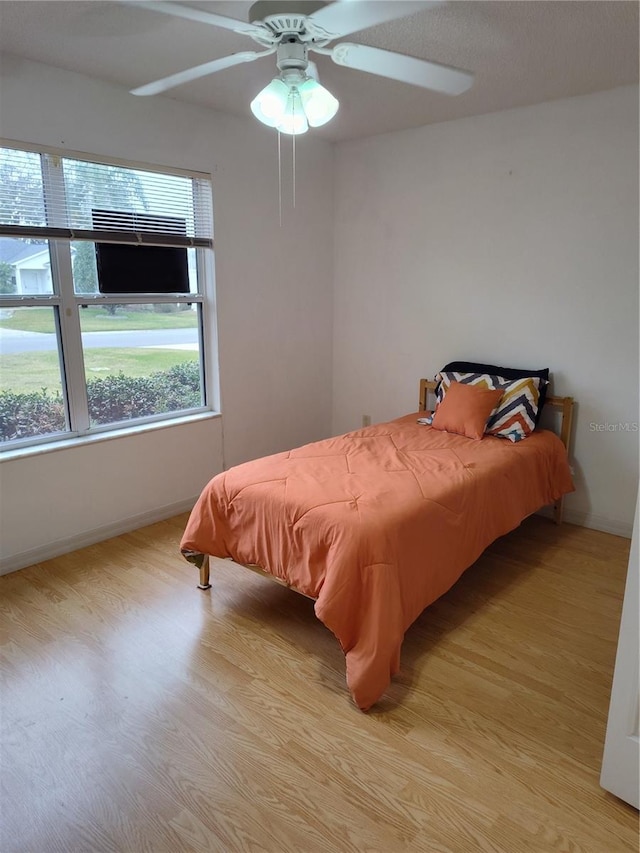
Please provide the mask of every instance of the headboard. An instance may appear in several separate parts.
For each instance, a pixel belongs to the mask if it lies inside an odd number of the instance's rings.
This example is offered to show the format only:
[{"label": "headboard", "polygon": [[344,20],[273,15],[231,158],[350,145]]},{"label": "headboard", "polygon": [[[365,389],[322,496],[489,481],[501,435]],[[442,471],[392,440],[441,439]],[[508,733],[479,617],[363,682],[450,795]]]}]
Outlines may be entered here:
[{"label": "headboard", "polygon": [[[569,454],[570,445],[574,398],[570,396],[561,397],[555,396],[547,396],[545,400],[545,407],[550,407],[560,411],[561,419],[559,436]],[[437,386],[437,382],[425,379],[420,379],[420,388],[419,411],[427,411],[427,402],[429,393],[434,393]],[[560,523],[562,518],[562,497],[554,506],[554,519],[556,523]]]}]

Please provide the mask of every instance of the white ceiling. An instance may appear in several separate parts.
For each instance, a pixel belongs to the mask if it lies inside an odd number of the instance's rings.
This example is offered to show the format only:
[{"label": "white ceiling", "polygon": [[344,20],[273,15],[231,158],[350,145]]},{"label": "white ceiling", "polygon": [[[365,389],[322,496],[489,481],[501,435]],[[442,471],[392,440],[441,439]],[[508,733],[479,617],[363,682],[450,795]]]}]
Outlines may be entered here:
[{"label": "white ceiling", "polygon": [[[327,139],[337,141],[604,90],[638,81],[638,3],[613,0],[531,0],[488,2],[481,0],[455,0],[437,8],[345,37],[348,41],[359,42],[473,71],[476,76],[472,89],[453,98],[336,65],[327,57],[314,55],[323,84],[337,96],[342,106],[335,120],[312,132]],[[0,50],[116,83],[129,89],[173,73],[242,50],[260,49],[252,40],[228,31],[117,2],[65,2],[29,2],[0,1]],[[277,73],[274,56],[234,67],[169,91],[164,96],[248,117],[250,100]],[[231,2],[195,2],[185,4],[246,21],[251,3],[235,0]],[[295,2],[286,1],[286,8],[295,7]]]}]

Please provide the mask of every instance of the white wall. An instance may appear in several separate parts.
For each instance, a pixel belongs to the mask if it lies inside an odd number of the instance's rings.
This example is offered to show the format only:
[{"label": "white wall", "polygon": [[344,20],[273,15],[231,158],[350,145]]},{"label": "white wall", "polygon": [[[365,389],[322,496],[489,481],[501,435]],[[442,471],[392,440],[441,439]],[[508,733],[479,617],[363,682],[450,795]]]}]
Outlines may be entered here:
[{"label": "white wall", "polygon": [[123,437],[97,441],[93,444],[47,452],[0,464],[0,573],[23,567],[191,509],[194,496],[214,472],[220,471],[222,466],[221,418],[215,418]]},{"label": "white wall", "polygon": [[638,423],[638,87],[625,87],[613,91],[395,133],[340,145],[336,155],[333,431],[340,432],[360,426],[363,413],[381,421],[417,409],[418,377],[431,376],[449,360],[463,359],[534,368],[550,366],[553,374],[553,394],[572,394],[577,400],[573,455],[579,492],[566,501],[567,519],[630,536],[638,471],[638,432],[592,431],[590,423]]},{"label": "white wall", "polygon": [[116,86],[36,63],[5,57],[0,84],[0,134],[6,138],[111,157],[213,173],[222,418],[0,463],[2,566],[13,568],[186,508],[214,472],[243,460],[321,438],[330,432],[333,381],[333,432],[359,427],[364,412],[379,421],[416,408],[418,379],[454,358],[474,358],[525,366],[551,366],[557,393],[573,393],[578,401],[574,454],[580,492],[567,502],[568,518],[629,535],[637,468],[637,433],[590,432],[589,422],[635,422],[638,418],[638,138],[637,87],[418,129],[338,146],[333,205],[331,177],[335,170],[332,147],[310,135],[298,142],[297,209],[291,210],[285,173],[284,228],[277,226],[277,166],[274,137],[251,118],[239,119],[162,98],[138,99]]},{"label": "white wall", "polygon": [[297,203],[294,211],[289,200],[290,177],[286,171],[282,229],[278,223],[278,174],[275,136],[251,117],[239,119],[164,98],[135,98],[120,87],[37,63],[4,56],[0,89],[0,133],[4,138],[120,159],[211,172],[214,192],[215,252],[222,418],[74,449],[0,463],[2,498],[2,565],[14,568],[44,556],[49,546],[58,553],[103,533],[162,516],[194,499],[210,476],[228,465],[327,436],[331,420],[332,250],[332,147],[310,134],[297,145]]}]

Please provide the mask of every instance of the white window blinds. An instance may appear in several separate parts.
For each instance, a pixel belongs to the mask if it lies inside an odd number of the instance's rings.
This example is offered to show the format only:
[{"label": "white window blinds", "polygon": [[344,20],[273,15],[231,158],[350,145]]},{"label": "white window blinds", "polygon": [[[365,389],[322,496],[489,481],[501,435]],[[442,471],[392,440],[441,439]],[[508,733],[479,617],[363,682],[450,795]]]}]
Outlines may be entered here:
[{"label": "white window blinds", "polygon": [[145,245],[160,245],[184,247],[213,247],[213,219],[210,181],[203,177],[162,173],[149,169],[132,168],[9,148],[0,148],[0,236],[79,240]]}]

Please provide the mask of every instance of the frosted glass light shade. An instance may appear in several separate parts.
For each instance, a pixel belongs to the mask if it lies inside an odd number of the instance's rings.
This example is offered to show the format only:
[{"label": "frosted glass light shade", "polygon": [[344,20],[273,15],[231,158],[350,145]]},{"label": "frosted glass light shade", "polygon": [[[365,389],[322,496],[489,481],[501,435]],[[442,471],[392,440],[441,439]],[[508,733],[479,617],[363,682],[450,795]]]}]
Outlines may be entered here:
[{"label": "frosted glass light shade", "polygon": [[323,125],[332,119],[338,111],[339,103],[337,99],[324,87],[312,78],[308,78],[299,88],[300,95],[305,114],[309,124],[313,127],[317,127]]},{"label": "frosted glass light shade", "polygon": [[274,127],[281,123],[286,110],[289,96],[289,88],[280,78],[274,78],[254,99],[250,105],[251,110],[255,117],[267,126]]},{"label": "frosted glass light shade", "polygon": [[296,135],[304,133],[308,130],[309,125],[304,110],[300,94],[297,88],[294,87],[290,90],[285,111],[280,121],[276,126],[280,132],[292,135]]}]

